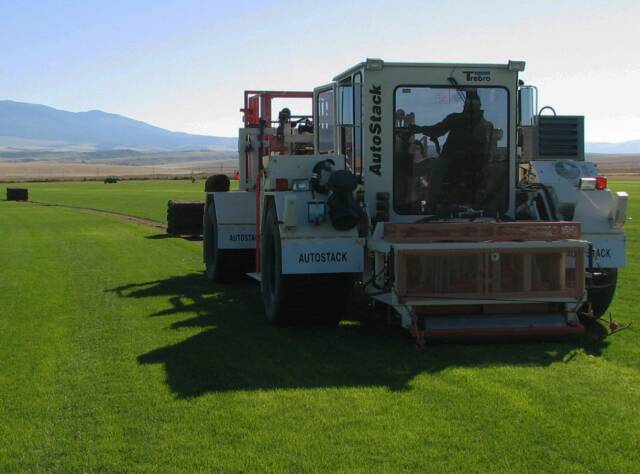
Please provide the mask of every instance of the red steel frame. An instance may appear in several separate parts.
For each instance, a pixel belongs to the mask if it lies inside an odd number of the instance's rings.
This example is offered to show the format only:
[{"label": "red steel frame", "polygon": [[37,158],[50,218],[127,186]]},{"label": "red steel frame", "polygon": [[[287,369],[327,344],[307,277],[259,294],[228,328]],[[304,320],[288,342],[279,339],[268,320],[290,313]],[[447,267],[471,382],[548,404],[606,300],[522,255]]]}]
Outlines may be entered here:
[{"label": "red steel frame", "polygon": [[244,113],[244,123],[245,127],[255,127],[260,126],[260,119],[267,121],[267,126],[270,126],[271,116],[271,105],[272,99],[279,98],[313,98],[313,92],[305,91],[267,91],[249,90],[244,92],[244,107],[240,111]]},{"label": "red steel frame", "polygon": [[[305,91],[270,91],[248,90],[244,92],[244,107],[240,110],[244,115],[243,119],[245,127],[252,127],[271,126],[272,100],[276,98],[313,98],[313,92]],[[262,170],[260,168],[257,174],[255,190],[256,194],[256,272],[260,272],[260,182],[262,174]],[[249,167],[249,160],[245,160],[245,166]],[[269,153],[269,148],[265,148],[265,152]],[[263,136],[259,139],[264,142]],[[262,156],[259,156],[259,160],[262,160]],[[248,177],[248,168],[246,174]]]}]

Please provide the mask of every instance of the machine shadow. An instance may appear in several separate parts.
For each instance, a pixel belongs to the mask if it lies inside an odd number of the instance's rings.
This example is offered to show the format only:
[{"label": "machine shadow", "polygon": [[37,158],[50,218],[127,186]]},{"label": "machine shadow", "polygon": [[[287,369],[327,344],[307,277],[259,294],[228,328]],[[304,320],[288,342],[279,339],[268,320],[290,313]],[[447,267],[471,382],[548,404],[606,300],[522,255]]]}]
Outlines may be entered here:
[{"label": "machine shadow", "polygon": [[156,234],[150,235],[143,237],[146,239],[153,240],[176,239],[182,239],[192,241],[202,241],[202,236],[198,234],[194,234],[192,235],[188,234],[182,235],[176,235],[163,233],[161,234]]},{"label": "machine shadow", "polygon": [[201,332],[174,345],[159,348],[139,356],[139,364],[163,364],[166,371],[166,382],[178,398],[196,397],[209,392],[240,390],[263,390],[289,388],[349,387],[386,387],[392,390],[406,390],[416,375],[423,373],[434,373],[450,367],[515,365],[545,366],[560,362],[568,362],[581,350],[594,355],[600,354],[606,342],[603,336],[607,332],[599,325],[581,339],[527,342],[443,344],[431,345],[423,352],[416,351],[414,341],[400,328],[387,328],[385,323],[368,317],[368,311],[360,304],[353,308],[354,321],[347,321],[336,327],[273,327],[264,320],[259,289],[254,284],[215,286],[207,281],[200,272],[154,281],[131,284],[107,290],[125,298],[167,297],[168,308],[148,316],[192,315],[186,319],[171,323],[172,330],[188,327],[202,328]]}]

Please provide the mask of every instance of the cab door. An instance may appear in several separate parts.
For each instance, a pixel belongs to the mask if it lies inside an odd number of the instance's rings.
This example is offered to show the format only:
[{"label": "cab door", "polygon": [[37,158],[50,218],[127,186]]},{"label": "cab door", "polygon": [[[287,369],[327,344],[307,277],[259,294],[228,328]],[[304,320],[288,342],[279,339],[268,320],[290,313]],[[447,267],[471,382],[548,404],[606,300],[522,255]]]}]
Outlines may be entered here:
[{"label": "cab door", "polygon": [[362,143],[362,74],[358,71],[352,76],[341,80],[337,85],[337,134],[339,142],[339,152],[345,156],[347,168],[360,177],[362,173],[363,162]]},{"label": "cab door", "polygon": [[314,125],[314,149],[317,154],[330,154],[338,152],[338,146],[336,120],[336,112],[337,108],[336,99],[336,85],[333,83],[314,88],[314,101],[313,105]]}]

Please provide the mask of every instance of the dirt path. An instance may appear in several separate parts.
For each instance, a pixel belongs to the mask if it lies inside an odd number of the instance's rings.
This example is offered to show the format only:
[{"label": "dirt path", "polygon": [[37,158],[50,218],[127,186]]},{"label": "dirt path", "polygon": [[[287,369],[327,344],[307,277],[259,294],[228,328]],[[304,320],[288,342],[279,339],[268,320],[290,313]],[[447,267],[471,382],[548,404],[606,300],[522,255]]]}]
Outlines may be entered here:
[{"label": "dirt path", "polygon": [[[41,206],[65,208],[74,210],[117,218],[126,221],[152,228],[166,233],[166,224],[153,220],[129,215],[112,211],[107,211],[93,208],[89,208],[36,201],[28,201],[28,203]],[[182,238],[186,240],[197,242],[202,242],[202,238],[198,236],[183,235],[185,236],[174,236]],[[168,237],[171,237],[167,234]]]}]

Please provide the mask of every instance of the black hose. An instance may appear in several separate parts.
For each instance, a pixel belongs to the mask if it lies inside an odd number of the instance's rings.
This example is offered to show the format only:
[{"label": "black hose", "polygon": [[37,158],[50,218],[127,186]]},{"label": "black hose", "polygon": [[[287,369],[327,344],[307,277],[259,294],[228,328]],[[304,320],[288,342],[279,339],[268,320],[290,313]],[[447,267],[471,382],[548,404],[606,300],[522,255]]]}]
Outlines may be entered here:
[{"label": "black hose", "polygon": [[328,194],[329,190],[329,184],[321,184],[320,181],[323,170],[329,171],[335,163],[333,160],[329,159],[317,162],[314,166],[312,170],[312,174],[310,180],[310,186],[312,193],[312,198],[316,199],[315,198],[315,193],[324,194]]},{"label": "black hose", "polygon": [[555,205],[554,204],[549,190],[547,186],[541,183],[537,183],[543,191],[545,195],[551,214],[551,217],[550,215],[552,221],[558,221]]}]

